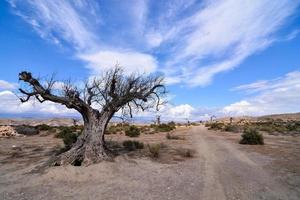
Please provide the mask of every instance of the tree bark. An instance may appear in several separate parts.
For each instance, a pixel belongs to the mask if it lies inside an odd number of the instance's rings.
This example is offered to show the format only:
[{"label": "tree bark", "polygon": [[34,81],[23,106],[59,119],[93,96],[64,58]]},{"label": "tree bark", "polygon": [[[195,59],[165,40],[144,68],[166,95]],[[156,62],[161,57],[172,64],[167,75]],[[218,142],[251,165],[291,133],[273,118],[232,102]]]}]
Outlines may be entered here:
[{"label": "tree bark", "polygon": [[107,112],[100,114],[94,111],[90,111],[85,117],[84,124],[84,128],[82,134],[78,138],[76,142],[71,149],[64,153],[60,155],[58,159],[55,163],[55,165],[65,165],[69,164],[77,166],[85,165],[89,165],[95,163],[97,163],[110,158],[107,150],[105,146],[104,134],[108,123],[112,116],[113,113]]}]

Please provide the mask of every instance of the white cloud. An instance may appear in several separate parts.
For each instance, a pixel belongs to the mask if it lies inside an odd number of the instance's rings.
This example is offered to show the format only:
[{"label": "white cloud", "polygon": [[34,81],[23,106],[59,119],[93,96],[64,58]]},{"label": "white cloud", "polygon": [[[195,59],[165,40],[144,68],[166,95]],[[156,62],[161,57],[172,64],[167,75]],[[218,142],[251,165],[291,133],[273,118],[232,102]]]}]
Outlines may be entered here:
[{"label": "white cloud", "polygon": [[148,1],[146,0],[141,0],[137,1],[132,1],[130,5],[131,9],[130,13],[132,14],[132,18],[134,22],[134,27],[135,31],[141,34],[144,30],[146,22],[148,10]]},{"label": "white cloud", "polygon": [[221,113],[232,115],[261,115],[279,113],[285,113],[296,112],[300,111],[300,71],[296,71],[287,74],[283,77],[267,81],[262,81],[236,87],[241,90],[248,91],[257,93],[253,96],[235,103],[229,105],[225,107],[221,110]]},{"label": "white cloud", "polygon": [[18,84],[14,83],[10,83],[4,80],[0,80],[0,90],[11,90],[16,88],[17,86],[18,88]]},{"label": "white cloud", "polygon": [[300,32],[300,29],[296,29],[298,30],[293,30],[291,33],[286,36],[285,40],[288,41],[292,40],[298,36]]},{"label": "white cloud", "polygon": [[[62,105],[47,101],[43,103],[39,103],[37,100],[32,99],[25,103],[21,103],[17,96],[11,91],[7,90],[0,92],[0,113],[5,114],[12,114],[16,115],[21,114],[30,114],[31,116],[36,115],[46,115],[65,116],[63,117],[70,116],[77,116],[78,112],[72,109],[68,109]],[[170,104],[162,106],[159,112],[152,110],[153,111],[137,112],[134,114],[135,118],[138,119],[142,117],[147,118],[149,120],[157,114],[161,115],[162,120],[165,121],[176,120],[174,121],[196,120],[209,118],[207,117],[211,115],[203,113],[199,114],[199,109],[197,109],[188,104],[183,104],[175,106]],[[167,98],[172,98],[171,96]]]},{"label": "white cloud", "polygon": [[195,109],[191,106],[188,104],[183,104],[181,105],[175,106],[170,108],[166,113],[165,111],[166,116],[169,116],[171,118],[189,119],[193,117],[193,115],[192,114]]},{"label": "white cloud", "polygon": [[151,55],[137,52],[129,51],[100,51],[98,52],[93,54],[79,55],[80,58],[85,61],[89,63],[88,66],[91,70],[92,68],[93,73],[98,73],[105,69],[107,69],[113,67],[117,64],[118,64],[123,67],[124,67],[126,73],[138,72],[143,73],[150,73],[155,71],[157,67],[157,63],[156,59],[152,56]]},{"label": "white cloud", "polygon": [[163,40],[163,38],[161,34],[157,32],[151,32],[147,34],[146,33],[146,37],[148,44],[152,47],[158,47],[161,43]]},{"label": "white cloud", "polygon": [[21,103],[17,96],[11,91],[7,90],[0,92],[0,113],[5,114],[22,114],[27,113],[31,115],[38,114],[52,114],[65,116],[70,115],[74,115],[77,113],[73,110],[67,109],[67,108],[59,104],[54,103],[46,101],[47,102],[41,103],[40,103],[32,99],[27,102],[23,103]]},{"label": "white cloud", "polygon": [[267,87],[268,83],[269,82],[265,80],[262,80],[252,83],[244,85],[241,85],[231,89],[231,91],[237,91],[241,90],[254,91],[262,90],[262,89]]},{"label": "white cloud", "polygon": [[[71,44],[78,50],[86,50],[95,47],[96,42],[96,38],[93,32],[90,24],[85,17],[89,15],[90,12],[85,12],[84,15],[80,15],[80,10],[75,7],[70,1],[51,1],[35,0],[29,1],[9,0],[14,9],[16,14],[20,16],[28,23],[32,25],[32,26],[42,38],[52,40],[54,43],[59,44],[61,43],[61,39]],[[83,6],[85,4],[80,4]]]},{"label": "white cloud", "polygon": [[[299,5],[299,1],[281,0],[247,0],[243,1],[229,0],[204,1],[198,2],[193,0],[187,1],[178,0],[161,3],[154,2],[157,10],[150,13],[150,8],[153,9],[153,4],[147,0],[143,0],[128,4],[116,4],[123,8],[118,10],[123,17],[115,17],[113,11],[104,11],[106,16],[102,19],[101,7],[103,3],[92,0],[86,1],[51,1],[35,0],[29,1],[9,0],[16,14],[20,16],[38,32],[42,38],[48,39],[59,45],[65,45],[65,42],[75,48],[75,53],[78,57],[87,63],[89,69],[98,72],[110,66],[114,66],[117,62],[134,72],[137,68],[147,72],[152,72],[158,68],[153,47],[164,59],[159,61],[164,68],[175,68],[173,73],[167,74],[170,83],[177,84],[181,83],[193,86],[204,86],[211,83],[214,77],[219,73],[233,69],[243,62],[247,57],[265,49],[275,42],[280,40],[277,32],[283,27]],[[300,31],[296,30],[287,36],[286,41],[295,38]],[[111,50],[117,44],[119,49],[131,49],[119,51]],[[109,30],[99,24],[104,24],[114,30]],[[112,10],[116,5],[112,4]],[[120,30],[115,27],[120,26]]]},{"label": "white cloud", "polygon": [[[299,3],[298,1],[280,0],[259,0],[255,1],[251,0],[247,1],[223,0],[221,1],[206,1],[204,8],[200,9],[194,14],[188,18],[182,20],[179,24],[173,36],[173,40],[183,41],[177,44],[176,55],[171,57],[177,58],[169,65],[187,65],[191,73],[185,73],[185,77],[184,82],[193,86],[201,86],[209,84],[215,75],[221,72],[232,69],[237,66],[249,56],[258,52],[270,46],[273,42],[277,40],[276,32],[282,27],[296,9]],[[201,61],[207,59],[213,60],[212,64],[203,64]]]}]

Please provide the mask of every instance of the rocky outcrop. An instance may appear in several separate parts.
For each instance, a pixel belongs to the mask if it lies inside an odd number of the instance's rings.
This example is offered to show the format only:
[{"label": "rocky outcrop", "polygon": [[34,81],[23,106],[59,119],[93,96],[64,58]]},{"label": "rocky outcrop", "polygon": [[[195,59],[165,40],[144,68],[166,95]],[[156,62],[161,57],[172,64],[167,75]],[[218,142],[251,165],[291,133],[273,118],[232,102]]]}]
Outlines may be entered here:
[{"label": "rocky outcrop", "polygon": [[10,126],[0,126],[0,137],[9,137],[20,136],[20,134],[18,134],[14,128]]}]

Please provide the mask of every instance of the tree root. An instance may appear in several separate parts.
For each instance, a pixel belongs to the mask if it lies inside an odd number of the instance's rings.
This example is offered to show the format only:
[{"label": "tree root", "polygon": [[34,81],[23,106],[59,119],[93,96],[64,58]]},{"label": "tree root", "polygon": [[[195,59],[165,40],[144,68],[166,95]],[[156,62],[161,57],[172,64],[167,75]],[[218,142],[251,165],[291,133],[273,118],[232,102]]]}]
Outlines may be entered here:
[{"label": "tree root", "polygon": [[52,166],[70,165],[77,166],[86,166],[104,161],[110,161],[112,160],[112,156],[110,152],[99,146],[92,146],[86,145],[82,146],[79,148],[75,147],[77,146],[73,147],[69,150],[61,154],[56,156],[57,157],[52,160]]}]

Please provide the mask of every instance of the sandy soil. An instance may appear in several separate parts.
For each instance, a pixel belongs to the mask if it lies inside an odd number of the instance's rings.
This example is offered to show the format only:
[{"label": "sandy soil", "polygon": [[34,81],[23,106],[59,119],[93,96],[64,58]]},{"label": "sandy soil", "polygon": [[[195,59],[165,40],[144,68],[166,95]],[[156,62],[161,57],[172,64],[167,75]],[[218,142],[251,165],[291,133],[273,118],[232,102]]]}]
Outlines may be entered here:
[{"label": "sandy soil", "polygon": [[[115,162],[104,162],[86,167],[75,167],[71,166],[50,168],[42,173],[31,173],[35,166],[42,163],[60,147],[56,145],[62,145],[61,141],[50,135],[42,137],[34,136],[20,138],[0,139],[0,199],[106,199],[220,199],[300,199],[300,137],[287,137],[266,136],[266,146],[248,146],[238,144],[239,134],[209,131],[201,126],[188,129],[179,130],[174,133],[183,136],[186,140],[167,140],[164,133],[149,135],[144,135],[138,139],[146,143],[162,142],[168,146],[162,153],[162,158],[155,160],[151,159],[144,153],[136,152],[132,155],[128,154],[122,154],[115,158]],[[197,151],[196,155],[192,158],[179,159],[175,152],[178,147],[192,148]],[[108,140],[120,140],[129,139],[124,136],[111,135]]]}]

